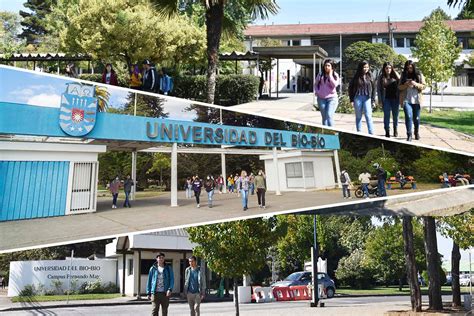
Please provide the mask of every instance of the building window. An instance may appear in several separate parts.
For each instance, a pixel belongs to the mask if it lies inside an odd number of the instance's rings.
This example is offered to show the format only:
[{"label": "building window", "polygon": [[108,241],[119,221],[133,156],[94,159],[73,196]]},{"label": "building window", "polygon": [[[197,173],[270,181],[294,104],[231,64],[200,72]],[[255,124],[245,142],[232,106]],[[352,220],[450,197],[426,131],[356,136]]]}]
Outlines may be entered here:
[{"label": "building window", "polygon": [[132,275],[133,273],[133,257],[132,259],[128,259],[128,276]]},{"label": "building window", "polygon": [[416,46],[414,40],[415,42],[415,38],[406,38],[406,47],[414,47]]},{"label": "building window", "polygon": [[[157,259],[143,259],[141,260],[140,269],[141,275],[146,275],[148,274],[151,267],[155,264],[156,260]],[[171,259],[165,259],[165,265],[170,265],[172,268],[173,262],[173,260]]]},{"label": "building window", "polygon": [[395,47],[400,48],[401,48],[405,47],[404,42],[404,38],[395,38],[394,43],[395,41]]},{"label": "building window", "polygon": [[286,173],[286,177],[289,178],[301,178],[303,177],[302,168],[302,164],[299,162],[295,163],[286,163],[285,165]]},{"label": "building window", "polygon": [[286,46],[291,46],[291,40],[287,40],[286,42]]},{"label": "building window", "polygon": [[301,40],[293,40],[292,42],[292,46],[301,46]]},{"label": "building window", "polygon": [[306,178],[310,178],[314,177],[314,173],[313,162],[304,162],[304,173]]}]

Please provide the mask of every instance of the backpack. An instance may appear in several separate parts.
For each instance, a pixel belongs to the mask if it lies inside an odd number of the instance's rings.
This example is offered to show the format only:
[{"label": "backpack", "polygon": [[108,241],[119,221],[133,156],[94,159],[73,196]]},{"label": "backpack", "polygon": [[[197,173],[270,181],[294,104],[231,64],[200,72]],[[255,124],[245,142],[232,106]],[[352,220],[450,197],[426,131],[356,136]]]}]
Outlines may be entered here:
[{"label": "backpack", "polygon": [[343,171],[340,175],[340,181],[341,183],[345,183],[346,181],[345,171],[344,173]]}]

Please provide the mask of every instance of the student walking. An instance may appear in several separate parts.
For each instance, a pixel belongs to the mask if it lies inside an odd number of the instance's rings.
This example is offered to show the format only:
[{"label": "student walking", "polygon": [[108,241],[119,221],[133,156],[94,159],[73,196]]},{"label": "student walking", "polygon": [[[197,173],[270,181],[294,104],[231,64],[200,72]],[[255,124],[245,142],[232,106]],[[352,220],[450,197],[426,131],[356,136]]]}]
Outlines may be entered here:
[{"label": "student walking", "polygon": [[354,106],[356,117],[356,128],[359,133],[362,129],[362,116],[364,114],[367,125],[369,134],[373,134],[372,106],[375,102],[375,85],[370,72],[370,67],[368,61],[364,61],[359,64],[356,73],[349,85],[349,95],[351,104]]},{"label": "student walking", "polygon": [[120,181],[118,176],[110,183],[109,188],[110,192],[112,193],[113,201],[112,208],[115,209],[117,208],[117,200],[119,192],[120,185]]},{"label": "student walking", "polygon": [[239,179],[239,184],[238,186],[240,194],[241,194],[242,200],[243,211],[246,211],[248,208],[248,197],[250,184],[249,181],[249,177],[247,176],[247,172],[244,170],[242,170],[241,175]]},{"label": "student walking", "polygon": [[315,79],[314,88],[315,93],[317,97],[318,106],[322,117],[322,124],[326,126],[334,126],[334,115],[336,111],[338,104],[338,98],[336,89],[340,82],[339,75],[335,71],[335,65],[334,61],[330,59],[326,59],[323,64],[323,72],[319,73]]},{"label": "student walking", "polygon": [[158,84],[157,72],[153,64],[147,59],[143,61],[144,72],[142,80],[142,90],[145,91],[152,92],[156,92]]},{"label": "student walking", "polygon": [[266,176],[262,170],[260,170],[255,178],[255,188],[256,186],[258,204],[260,208],[266,208],[265,203],[265,199],[266,187],[265,180]]},{"label": "student walking", "polygon": [[200,197],[201,191],[203,184],[202,182],[197,175],[196,175],[194,180],[192,184],[192,189],[193,189],[197,205],[198,208],[200,208]]},{"label": "student walking", "polygon": [[188,260],[190,265],[185,269],[184,290],[189,306],[190,310],[190,316],[200,316],[200,302],[204,299],[206,291],[206,280],[203,272],[197,264],[197,260],[195,256],[191,256]]},{"label": "student walking", "polygon": [[381,73],[377,81],[377,88],[379,104],[381,104],[383,108],[384,116],[384,122],[385,136],[390,138],[390,116],[392,113],[393,123],[393,136],[398,138],[398,132],[397,128],[398,124],[399,108],[398,87],[400,80],[400,76],[394,69],[391,63],[385,62],[383,65]]},{"label": "student walking", "polygon": [[117,75],[112,66],[112,64],[108,63],[105,68],[105,69],[102,75],[102,83],[111,85],[118,86],[118,79]]},{"label": "student walking", "polygon": [[129,87],[132,89],[141,90],[142,82],[142,75],[139,68],[138,64],[133,64],[132,67],[130,74],[130,76]]},{"label": "student walking", "polygon": [[232,174],[228,177],[227,181],[228,185],[228,189],[229,193],[233,193],[234,191],[234,178]]},{"label": "student walking", "polygon": [[131,208],[130,202],[129,199],[132,187],[134,184],[133,180],[132,180],[130,175],[127,175],[126,179],[123,186],[124,186],[125,200],[123,206],[123,207],[127,207]]},{"label": "student walking", "polygon": [[159,93],[162,94],[167,95],[172,91],[173,87],[173,80],[167,73],[165,68],[164,67],[159,70],[159,76],[158,74],[159,80]]},{"label": "student walking", "polygon": [[185,186],[186,198],[188,199],[192,198],[193,186],[193,181],[189,176],[186,180]]},{"label": "student walking", "polygon": [[251,173],[249,177],[249,190],[251,195],[254,195],[255,193],[255,185],[254,180],[255,182],[255,177],[253,173]]},{"label": "student walking", "polygon": [[174,275],[172,267],[166,264],[165,263],[165,257],[164,253],[159,253],[156,257],[156,262],[152,266],[149,271],[147,282],[146,291],[148,299],[152,301],[152,316],[158,316],[161,305],[163,316],[167,316],[168,314],[169,301],[174,285]]},{"label": "student walking", "polygon": [[237,194],[237,197],[240,197],[240,189],[241,179],[238,174],[237,172],[234,178],[234,182],[235,190]]},{"label": "student walking", "polygon": [[213,177],[209,175],[206,180],[204,186],[206,191],[208,195],[208,207],[211,208],[212,208],[212,204],[215,186],[215,182]]},{"label": "student walking", "polygon": [[219,194],[222,194],[224,190],[223,190],[225,182],[225,180],[222,174],[217,178],[217,187]]},{"label": "student walking", "polygon": [[350,190],[351,180],[349,175],[347,171],[343,169],[340,175],[340,181],[342,185],[343,198],[346,199],[350,199],[351,197]]},{"label": "student walking", "polygon": [[371,176],[366,170],[365,172],[361,173],[358,178],[361,184],[362,190],[366,199],[370,198],[369,197],[368,185],[370,184],[370,180]]},{"label": "student walking", "polygon": [[400,93],[399,100],[403,107],[405,115],[405,122],[407,133],[407,141],[412,141],[413,125],[414,127],[414,135],[416,140],[420,139],[419,133],[420,113],[423,96],[422,92],[425,88],[425,84],[423,76],[417,69],[415,64],[412,60],[407,60],[404,66],[404,69],[402,73],[399,87]]},{"label": "student walking", "polygon": [[387,178],[387,173],[378,162],[373,165],[374,168],[376,168],[377,174],[377,186],[379,194],[379,196],[387,196],[385,187]]}]

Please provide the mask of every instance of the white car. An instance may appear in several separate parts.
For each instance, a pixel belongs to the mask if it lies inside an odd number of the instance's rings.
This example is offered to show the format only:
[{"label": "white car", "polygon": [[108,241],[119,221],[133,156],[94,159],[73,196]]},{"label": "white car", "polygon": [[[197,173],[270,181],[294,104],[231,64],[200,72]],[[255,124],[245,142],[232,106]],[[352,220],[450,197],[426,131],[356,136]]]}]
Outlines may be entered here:
[{"label": "white car", "polygon": [[462,274],[464,275],[460,275],[459,282],[460,282],[460,286],[469,286],[472,282],[474,285],[474,276],[473,274],[470,278],[469,274]]}]

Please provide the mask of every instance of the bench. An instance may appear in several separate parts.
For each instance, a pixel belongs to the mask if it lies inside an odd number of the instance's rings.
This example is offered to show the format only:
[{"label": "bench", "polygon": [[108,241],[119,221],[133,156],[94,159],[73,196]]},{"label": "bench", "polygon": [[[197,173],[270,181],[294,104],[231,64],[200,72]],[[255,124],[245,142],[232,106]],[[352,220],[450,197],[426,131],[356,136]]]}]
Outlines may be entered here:
[{"label": "bench", "polygon": [[[454,187],[458,185],[463,185],[463,183],[459,180],[454,179],[454,175],[448,175],[448,181],[447,185],[444,181],[444,179],[443,175],[440,175],[439,177],[440,183],[442,183],[444,187]],[[471,178],[469,174],[463,174],[462,176],[466,179],[467,179],[470,184],[471,182]]]},{"label": "bench", "polygon": [[387,186],[387,189],[394,189],[393,186],[393,185],[398,184],[400,185],[400,189],[404,189],[404,186],[408,184],[410,184],[412,189],[416,189],[416,181],[413,176],[407,176],[404,178],[405,182],[402,186],[402,184],[395,176],[391,176],[386,182]]}]

